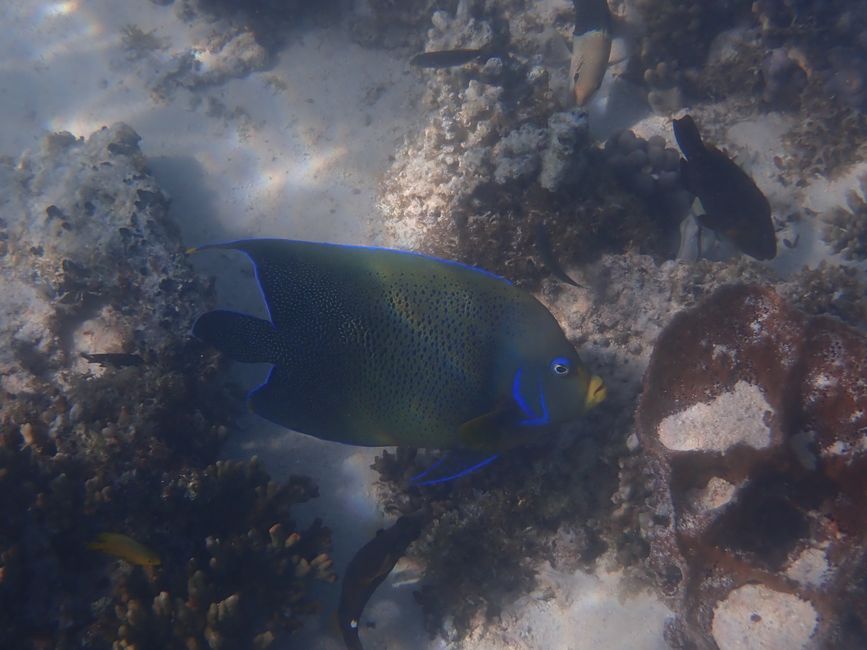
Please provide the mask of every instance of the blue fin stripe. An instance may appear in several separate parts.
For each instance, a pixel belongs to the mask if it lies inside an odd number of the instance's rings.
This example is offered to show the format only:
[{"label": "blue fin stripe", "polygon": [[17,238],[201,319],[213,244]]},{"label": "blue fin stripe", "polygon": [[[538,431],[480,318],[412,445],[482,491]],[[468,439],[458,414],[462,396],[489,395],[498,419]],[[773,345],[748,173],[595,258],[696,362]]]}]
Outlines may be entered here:
[{"label": "blue fin stripe", "polygon": [[519,368],[515,373],[512,385],[512,392],[513,398],[526,418],[532,418],[535,414],[521,394],[521,380],[523,369]]},{"label": "blue fin stripe", "polygon": [[446,456],[444,455],[425,470],[410,479],[410,482],[413,483],[427,475],[442,464],[445,460]]},{"label": "blue fin stripe", "polygon": [[526,426],[538,426],[548,424],[550,421],[550,417],[540,380],[537,385],[539,393],[540,406],[542,411],[541,415],[521,421],[520,424]]},{"label": "blue fin stripe", "polygon": [[[411,480],[415,485],[422,486],[426,486],[438,484],[450,481],[462,477],[493,462],[500,454],[493,454],[493,455],[472,466],[452,475],[423,482],[415,483],[415,479],[428,473],[433,467]],[[439,464],[438,462],[434,467]]]},{"label": "blue fin stripe", "polygon": [[541,380],[537,382],[537,388],[539,396],[539,403],[542,414],[537,414],[529,405],[521,393],[521,380],[523,371],[520,367],[516,372],[513,380],[512,391],[513,398],[526,418],[518,423],[524,426],[538,426],[550,423],[550,416],[544,395]]}]

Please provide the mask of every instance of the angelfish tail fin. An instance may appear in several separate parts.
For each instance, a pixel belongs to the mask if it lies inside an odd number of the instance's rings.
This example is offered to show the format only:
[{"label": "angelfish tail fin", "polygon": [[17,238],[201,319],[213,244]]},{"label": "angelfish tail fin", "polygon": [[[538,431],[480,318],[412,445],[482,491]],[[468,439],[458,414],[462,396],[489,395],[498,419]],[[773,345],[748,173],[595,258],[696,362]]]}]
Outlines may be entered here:
[{"label": "angelfish tail fin", "polygon": [[193,327],[193,335],[218,349],[233,360],[250,363],[261,362],[274,362],[276,357],[277,333],[271,322],[250,315],[224,310],[215,310],[204,314],[197,319]]}]

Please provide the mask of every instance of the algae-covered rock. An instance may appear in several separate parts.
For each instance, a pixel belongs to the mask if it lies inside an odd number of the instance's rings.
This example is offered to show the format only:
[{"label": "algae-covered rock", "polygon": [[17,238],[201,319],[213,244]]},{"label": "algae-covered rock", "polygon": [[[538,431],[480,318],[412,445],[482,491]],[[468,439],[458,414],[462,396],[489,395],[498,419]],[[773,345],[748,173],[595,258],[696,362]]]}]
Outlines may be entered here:
[{"label": "algae-covered rock", "polygon": [[[327,555],[331,535],[319,522],[300,530],[292,520],[291,507],[317,495],[311,480],[293,476],[284,484],[273,483],[256,462],[217,462],[218,451],[241,407],[241,398],[225,388],[219,357],[188,336],[194,317],[213,304],[211,285],[193,272],[168,212],[169,201],[150,175],[135,130],[120,123],[82,139],[65,132],[48,136],[37,150],[0,165],[0,283],[0,526],[0,635],[4,647],[107,648],[260,648],[294,628],[316,607],[308,592],[312,580],[334,581]],[[125,536],[160,560],[141,566],[97,552],[88,545],[105,533]],[[313,568],[299,576],[295,568],[304,562]]]}]

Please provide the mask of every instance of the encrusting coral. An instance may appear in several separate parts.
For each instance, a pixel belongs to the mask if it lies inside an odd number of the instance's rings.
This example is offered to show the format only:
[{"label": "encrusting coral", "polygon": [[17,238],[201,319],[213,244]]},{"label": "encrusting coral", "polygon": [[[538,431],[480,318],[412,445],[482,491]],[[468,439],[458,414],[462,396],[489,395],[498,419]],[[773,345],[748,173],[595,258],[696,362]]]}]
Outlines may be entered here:
[{"label": "encrusting coral", "polygon": [[770,647],[861,647],[865,642],[865,592],[867,527],[862,516],[867,503],[864,477],[867,466],[867,341],[863,334],[828,316],[809,316],[787,305],[771,288],[733,284],[718,291],[700,305],[675,317],[661,334],[647,370],[636,419],[638,438],[645,452],[646,514],[641,532],[650,547],[649,566],[679,616],[667,632],[674,647],[734,649],[748,636]]}]

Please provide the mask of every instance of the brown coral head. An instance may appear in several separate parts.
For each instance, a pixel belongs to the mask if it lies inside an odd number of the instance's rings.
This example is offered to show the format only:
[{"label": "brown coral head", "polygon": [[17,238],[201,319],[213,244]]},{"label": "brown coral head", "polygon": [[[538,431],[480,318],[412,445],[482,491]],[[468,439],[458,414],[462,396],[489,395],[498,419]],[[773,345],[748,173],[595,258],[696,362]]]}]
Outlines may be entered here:
[{"label": "brown coral head", "polygon": [[[651,563],[662,577],[675,566],[684,578],[668,592],[676,598],[681,632],[702,647],[732,648],[729,642],[746,629],[757,629],[775,647],[798,647],[810,637],[821,644],[842,638],[844,622],[857,621],[866,630],[867,612],[860,603],[867,574],[867,526],[863,514],[867,505],[867,339],[859,332],[828,316],[812,317],[787,305],[770,287],[735,285],[722,288],[694,309],[677,315],[660,335],[644,379],[644,389],[637,412],[638,434],[648,454],[647,470],[657,509],[668,522],[651,535]],[[742,614],[760,603],[773,603],[774,616],[788,622],[784,626],[759,625]],[[795,641],[785,635],[799,628]]]}]

